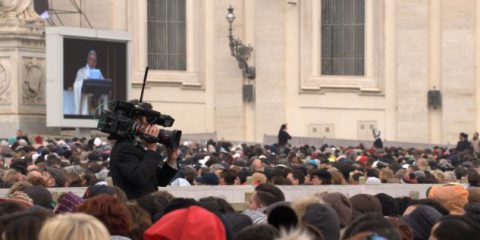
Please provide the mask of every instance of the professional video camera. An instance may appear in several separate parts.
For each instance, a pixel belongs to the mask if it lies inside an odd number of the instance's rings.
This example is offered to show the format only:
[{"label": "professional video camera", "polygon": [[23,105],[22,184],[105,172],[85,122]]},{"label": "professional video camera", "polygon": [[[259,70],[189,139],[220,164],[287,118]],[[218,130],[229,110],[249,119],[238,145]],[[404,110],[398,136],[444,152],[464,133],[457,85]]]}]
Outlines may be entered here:
[{"label": "professional video camera", "polygon": [[149,143],[157,142],[163,144],[167,147],[175,149],[179,146],[180,139],[182,134],[182,130],[172,130],[172,131],[161,129],[158,136],[156,137],[144,134],[141,125],[136,119],[143,116],[146,117],[147,122],[151,124],[156,124],[165,127],[171,127],[175,121],[171,116],[152,110],[147,109],[142,102],[143,95],[146,79],[148,72],[148,68],[147,66],[144,78],[140,100],[138,103],[133,103],[121,101],[116,101],[113,105],[113,111],[103,110],[99,118],[97,129],[102,132],[110,134],[110,137],[114,139],[125,138],[131,138],[138,136]]}]

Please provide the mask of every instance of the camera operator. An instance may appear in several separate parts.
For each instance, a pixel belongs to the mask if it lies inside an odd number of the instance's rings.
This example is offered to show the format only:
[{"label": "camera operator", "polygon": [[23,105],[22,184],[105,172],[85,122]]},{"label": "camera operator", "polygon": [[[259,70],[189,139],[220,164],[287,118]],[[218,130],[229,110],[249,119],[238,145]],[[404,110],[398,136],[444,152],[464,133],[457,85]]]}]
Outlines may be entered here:
[{"label": "camera operator", "polygon": [[[136,199],[158,190],[158,186],[166,186],[175,175],[178,170],[177,160],[178,156],[178,149],[173,149],[167,148],[168,158],[163,164],[161,154],[156,143],[148,143],[139,137],[118,138],[113,148],[111,154],[110,169],[110,173],[114,184],[124,190],[127,195],[128,199]],[[157,125],[148,123],[145,116],[140,116],[136,120],[139,124],[144,135],[157,137],[160,131]],[[142,106],[150,110],[153,108],[149,103],[142,103]]]}]

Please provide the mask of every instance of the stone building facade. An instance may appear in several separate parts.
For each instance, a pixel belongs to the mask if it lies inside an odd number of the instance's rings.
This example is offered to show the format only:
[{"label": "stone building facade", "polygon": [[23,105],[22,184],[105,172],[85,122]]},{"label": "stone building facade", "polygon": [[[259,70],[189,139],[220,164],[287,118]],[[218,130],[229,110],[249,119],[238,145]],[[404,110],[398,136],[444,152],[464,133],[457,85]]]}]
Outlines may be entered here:
[{"label": "stone building facade", "polygon": [[[456,143],[459,132],[473,133],[480,125],[480,69],[475,67],[480,64],[480,2],[473,0],[225,0],[183,0],[184,22],[181,34],[185,46],[183,68],[165,70],[151,69],[145,97],[157,109],[176,118],[175,127],[187,133],[216,132],[219,139],[261,141],[264,134],[275,135],[282,123],[288,123],[290,133],[295,136],[327,137],[350,139],[371,139],[371,127],[380,129],[383,139],[394,141],[437,143]],[[80,6],[94,28],[132,32],[131,81],[130,98],[139,96],[145,66],[150,65],[151,41],[156,42],[150,23],[162,14],[152,11],[152,7],[178,0],[82,0]],[[226,16],[230,4],[234,9],[233,35],[254,48],[249,64],[256,68],[256,76],[253,81],[255,100],[251,102],[243,101],[242,92],[245,79],[230,51]],[[20,75],[10,74],[9,91],[2,91],[6,82],[0,82],[0,100],[13,98],[12,103],[23,100]],[[61,16],[64,26],[88,27],[84,18],[79,13]],[[2,68],[22,59],[19,55],[14,56],[2,47],[0,51],[0,79],[2,78]],[[428,103],[429,90],[440,90],[442,106],[434,107]],[[345,40],[341,57],[330,56],[326,48],[336,49],[335,42]],[[69,1],[53,0],[50,7],[56,9],[68,8]],[[344,70],[333,74],[326,69],[342,61],[346,65],[337,65]],[[329,27],[343,31],[331,33],[333,43],[326,38]],[[344,9],[340,24],[334,22],[340,8]],[[348,58],[349,44],[355,48],[354,58]],[[4,100],[1,107],[3,118],[8,114]],[[358,22],[348,23],[350,11]],[[42,64],[43,59],[39,57],[34,64]],[[354,66],[353,74],[348,72],[349,66]],[[7,60],[1,57],[7,55],[14,60]]]}]

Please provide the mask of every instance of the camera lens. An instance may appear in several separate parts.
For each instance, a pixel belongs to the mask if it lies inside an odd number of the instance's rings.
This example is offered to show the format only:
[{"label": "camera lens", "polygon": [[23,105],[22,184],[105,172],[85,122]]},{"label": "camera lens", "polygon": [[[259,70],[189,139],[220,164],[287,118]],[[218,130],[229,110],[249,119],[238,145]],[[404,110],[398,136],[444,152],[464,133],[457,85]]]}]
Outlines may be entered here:
[{"label": "camera lens", "polygon": [[180,141],[182,133],[182,131],[180,130],[173,130],[171,131],[163,129],[161,130],[160,131],[158,136],[159,140],[159,143],[163,144],[167,147],[174,149],[178,148]]}]

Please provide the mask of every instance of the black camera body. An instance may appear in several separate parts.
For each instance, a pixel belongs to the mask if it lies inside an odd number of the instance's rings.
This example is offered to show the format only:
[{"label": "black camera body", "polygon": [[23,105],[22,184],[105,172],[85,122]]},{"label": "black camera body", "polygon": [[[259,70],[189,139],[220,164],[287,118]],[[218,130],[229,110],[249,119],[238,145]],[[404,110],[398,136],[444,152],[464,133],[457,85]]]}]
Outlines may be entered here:
[{"label": "black camera body", "polygon": [[147,122],[151,124],[156,124],[165,127],[171,127],[175,121],[171,116],[152,110],[146,109],[141,103],[135,104],[128,102],[116,100],[113,104],[113,111],[105,110],[101,113],[97,127],[99,131],[110,134],[110,139],[116,139],[133,138],[137,135],[149,143],[157,142],[163,144],[167,147],[174,149],[178,148],[182,132],[181,130],[172,130],[172,131],[161,129],[157,137],[143,134],[142,129],[137,119],[142,116],[146,117]]}]

